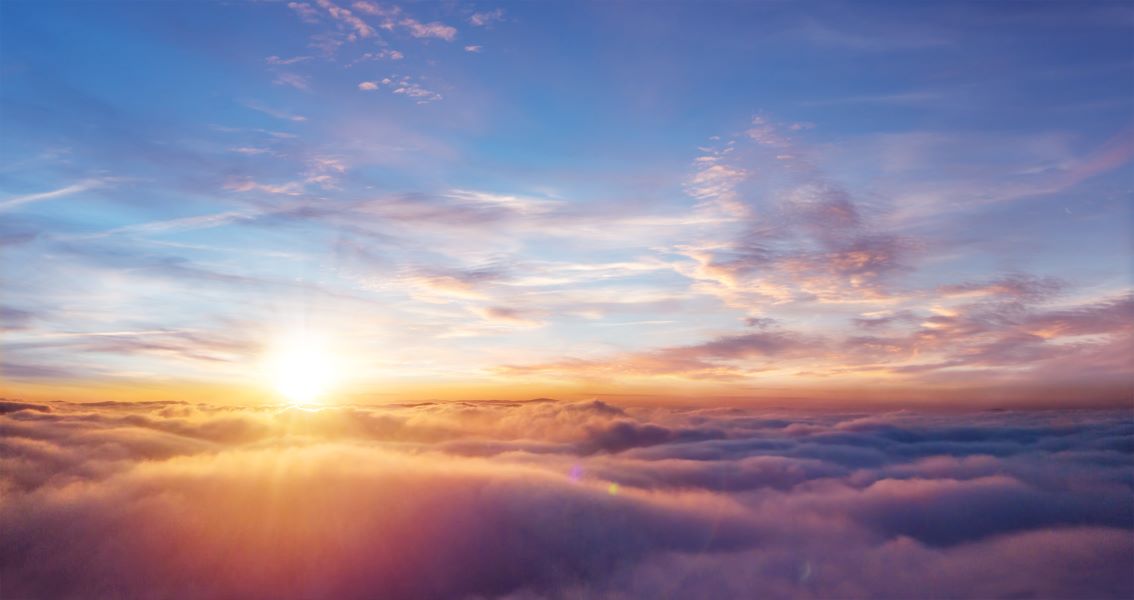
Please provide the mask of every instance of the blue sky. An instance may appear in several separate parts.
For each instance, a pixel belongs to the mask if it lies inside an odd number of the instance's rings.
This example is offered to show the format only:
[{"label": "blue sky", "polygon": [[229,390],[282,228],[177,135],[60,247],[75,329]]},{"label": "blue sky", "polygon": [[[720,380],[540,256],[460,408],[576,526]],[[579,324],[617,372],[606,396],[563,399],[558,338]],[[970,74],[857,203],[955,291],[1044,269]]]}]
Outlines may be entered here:
[{"label": "blue sky", "polygon": [[1134,12],[1128,3],[387,3],[325,2],[4,3],[0,8],[0,159],[0,226],[5,394],[96,397],[124,387],[166,396],[193,384],[263,389],[262,360],[282,338],[333,348],[338,392],[371,397],[627,393],[641,395],[854,398],[982,398],[1088,402],[1129,399],[1131,352],[1131,187]]}]

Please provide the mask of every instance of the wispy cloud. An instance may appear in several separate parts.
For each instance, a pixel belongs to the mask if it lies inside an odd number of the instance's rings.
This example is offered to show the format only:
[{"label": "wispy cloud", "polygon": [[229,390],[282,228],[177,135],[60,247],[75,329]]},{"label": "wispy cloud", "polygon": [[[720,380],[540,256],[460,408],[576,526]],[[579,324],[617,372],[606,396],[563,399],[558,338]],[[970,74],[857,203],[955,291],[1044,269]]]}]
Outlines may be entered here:
[{"label": "wispy cloud", "polygon": [[355,60],[348,64],[349,67],[362,62],[385,60],[397,61],[405,58],[403,53],[399,51],[390,49],[383,49],[377,52],[367,52],[362,54]]},{"label": "wispy cloud", "polygon": [[290,2],[286,5],[293,11],[305,22],[314,24],[319,22],[318,13],[311,5],[305,2]]},{"label": "wispy cloud", "polygon": [[313,57],[309,56],[297,56],[289,58],[283,58],[273,55],[264,60],[266,63],[272,65],[291,65],[312,60]]},{"label": "wispy cloud", "polygon": [[9,211],[25,205],[66,197],[105,187],[114,182],[114,178],[91,178],[64,187],[49,191],[13,196],[0,200],[0,212]]},{"label": "wispy cloud", "polygon": [[503,9],[497,8],[490,11],[476,12],[468,17],[468,21],[471,25],[479,27],[487,26],[504,19],[504,13]]},{"label": "wispy cloud", "polygon": [[258,101],[252,100],[247,100],[242,103],[245,107],[278,119],[296,122],[302,122],[307,121],[307,117],[284,110],[276,109],[268,106]]},{"label": "wispy cloud", "polygon": [[436,38],[448,41],[453,41],[457,34],[456,28],[438,22],[422,23],[412,19],[407,18],[400,21],[401,25],[406,28],[413,37],[422,38]]},{"label": "wispy cloud", "polygon": [[229,181],[224,184],[224,189],[239,192],[261,191],[271,194],[297,195],[303,193],[304,189],[302,183],[298,182],[289,182],[278,184],[273,184],[259,183],[250,178],[237,178]]},{"label": "wispy cloud", "polygon": [[358,17],[353,14],[349,9],[343,8],[328,0],[315,0],[316,4],[326,10],[331,17],[346,27],[350,33],[347,38],[353,41],[356,36],[363,38],[368,38],[375,34],[374,29]]},{"label": "wispy cloud", "polygon": [[285,85],[303,91],[310,91],[310,85],[307,78],[301,75],[286,72],[282,72],[277,75],[273,83],[280,85]]},{"label": "wispy cloud", "polygon": [[399,28],[416,38],[435,38],[447,41],[453,41],[458,33],[456,28],[436,21],[423,23],[405,13],[399,6],[385,6],[362,0],[354,3],[354,7],[361,12],[383,18],[381,28],[392,31]]}]

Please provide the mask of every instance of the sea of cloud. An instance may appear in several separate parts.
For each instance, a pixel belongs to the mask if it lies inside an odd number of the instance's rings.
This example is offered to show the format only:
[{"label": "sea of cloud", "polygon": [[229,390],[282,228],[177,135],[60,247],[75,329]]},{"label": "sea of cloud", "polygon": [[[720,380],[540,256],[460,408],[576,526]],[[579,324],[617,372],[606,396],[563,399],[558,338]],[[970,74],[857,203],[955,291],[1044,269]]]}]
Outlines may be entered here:
[{"label": "sea of cloud", "polygon": [[1076,410],[949,412],[623,407],[603,402],[535,402],[459,402],[304,409],[179,403],[36,404],[0,401],[0,598],[21,598],[753,598],[1128,598],[1134,596],[1134,412]]}]

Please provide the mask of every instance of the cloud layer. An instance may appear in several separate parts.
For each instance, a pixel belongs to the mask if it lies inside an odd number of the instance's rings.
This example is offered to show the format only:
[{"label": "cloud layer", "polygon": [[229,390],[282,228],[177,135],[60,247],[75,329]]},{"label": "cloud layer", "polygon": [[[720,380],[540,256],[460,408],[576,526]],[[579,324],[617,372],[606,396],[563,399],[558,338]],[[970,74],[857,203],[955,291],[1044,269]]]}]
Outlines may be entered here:
[{"label": "cloud layer", "polygon": [[1134,594],[1133,419],[1129,411],[1059,411],[952,413],[860,413],[728,408],[692,409],[619,407],[606,402],[527,402],[430,403],[379,407],[344,406],[318,410],[177,403],[38,404],[10,401],[0,404],[0,577],[5,597],[320,598],[581,597],[749,597],[754,589],[764,597],[970,597],[1123,598]]}]

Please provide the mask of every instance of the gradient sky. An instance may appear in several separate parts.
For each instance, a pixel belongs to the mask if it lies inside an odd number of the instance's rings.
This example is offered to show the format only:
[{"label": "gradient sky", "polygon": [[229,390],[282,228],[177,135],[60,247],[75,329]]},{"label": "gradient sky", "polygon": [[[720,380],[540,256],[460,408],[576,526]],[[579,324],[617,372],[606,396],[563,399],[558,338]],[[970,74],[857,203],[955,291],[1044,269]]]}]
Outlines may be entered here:
[{"label": "gradient sky", "polygon": [[1134,187],[1134,11],[1129,3],[421,3],[311,2],[5,2],[0,7],[0,251],[3,395],[72,399],[172,398],[192,388],[270,398],[261,363],[279,339],[305,338],[333,355],[338,397],[360,398],[612,396],[1045,403],[1076,405],[1130,402],[1134,359],[1131,192]]}]

